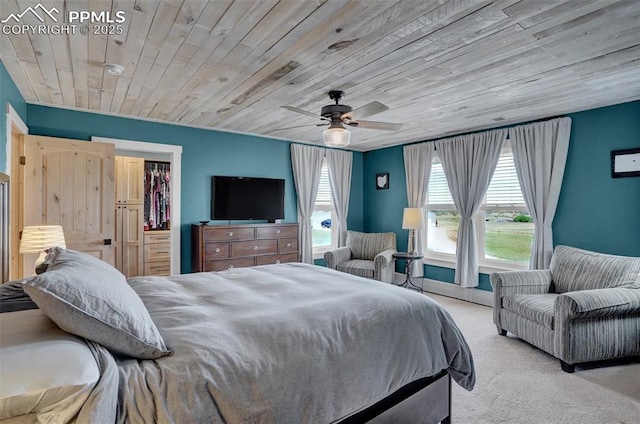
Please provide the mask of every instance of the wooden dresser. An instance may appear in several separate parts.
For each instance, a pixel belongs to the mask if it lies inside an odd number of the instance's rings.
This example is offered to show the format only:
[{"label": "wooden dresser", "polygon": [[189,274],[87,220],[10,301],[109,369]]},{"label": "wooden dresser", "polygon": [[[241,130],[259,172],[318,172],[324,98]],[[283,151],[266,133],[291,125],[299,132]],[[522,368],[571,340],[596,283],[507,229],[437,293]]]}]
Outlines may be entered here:
[{"label": "wooden dresser", "polygon": [[209,271],[218,271],[237,267],[241,267],[299,261],[298,244],[298,224],[262,224],[240,225],[194,225],[192,227],[192,272]]}]

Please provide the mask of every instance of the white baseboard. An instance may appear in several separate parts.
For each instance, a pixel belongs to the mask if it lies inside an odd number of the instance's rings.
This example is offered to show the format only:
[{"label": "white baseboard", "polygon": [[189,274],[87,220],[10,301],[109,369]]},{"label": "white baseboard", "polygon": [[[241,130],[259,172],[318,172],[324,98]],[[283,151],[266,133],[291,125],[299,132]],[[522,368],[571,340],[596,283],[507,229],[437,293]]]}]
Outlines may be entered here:
[{"label": "white baseboard", "polygon": [[[454,298],[491,307],[493,304],[493,293],[488,291],[474,288],[463,288],[456,284],[448,283],[435,280],[417,277],[413,277],[412,280],[417,286],[421,286],[424,291]],[[405,281],[406,277],[405,273],[395,273],[394,283],[400,284]],[[423,285],[419,285],[421,281]]]}]

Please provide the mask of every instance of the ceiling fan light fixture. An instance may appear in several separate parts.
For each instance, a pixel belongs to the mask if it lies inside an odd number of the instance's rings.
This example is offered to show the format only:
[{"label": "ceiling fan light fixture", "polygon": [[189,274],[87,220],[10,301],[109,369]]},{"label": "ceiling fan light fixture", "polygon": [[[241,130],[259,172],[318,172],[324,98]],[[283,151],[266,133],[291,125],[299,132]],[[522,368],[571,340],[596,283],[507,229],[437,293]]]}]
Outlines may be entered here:
[{"label": "ceiling fan light fixture", "polygon": [[349,145],[351,136],[351,132],[343,127],[332,127],[323,131],[323,138],[325,145],[337,147],[344,147]]}]

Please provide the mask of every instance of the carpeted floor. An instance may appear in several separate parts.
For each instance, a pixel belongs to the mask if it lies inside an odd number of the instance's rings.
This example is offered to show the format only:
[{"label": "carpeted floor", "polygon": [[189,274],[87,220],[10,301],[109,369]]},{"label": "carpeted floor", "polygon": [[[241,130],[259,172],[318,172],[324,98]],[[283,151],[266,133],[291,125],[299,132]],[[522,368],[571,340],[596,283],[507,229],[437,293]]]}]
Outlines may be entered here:
[{"label": "carpeted floor", "polygon": [[433,294],[427,294],[448,309],[462,331],[473,353],[477,376],[476,386],[470,393],[453,383],[453,424],[533,423],[540,424],[606,424],[611,423],[640,424],[640,363],[636,360],[613,361],[584,367],[576,367],[576,373],[569,374],[562,371],[558,360],[509,334],[506,338],[499,336],[493,324],[491,308]]}]

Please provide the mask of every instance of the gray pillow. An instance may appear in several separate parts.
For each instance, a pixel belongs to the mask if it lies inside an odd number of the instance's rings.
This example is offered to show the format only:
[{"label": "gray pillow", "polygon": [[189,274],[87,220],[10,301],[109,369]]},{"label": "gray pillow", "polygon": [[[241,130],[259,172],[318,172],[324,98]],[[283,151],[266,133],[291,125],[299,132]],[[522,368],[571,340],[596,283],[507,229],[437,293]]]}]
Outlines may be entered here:
[{"label": "gray pillow", "polygon": [[101,344],[113,352],[141,359],[155,359],[172,353],[167,347],[141,299],[129,285],[124,275],[105,262],[88,254],[56,247],[48,251],[46,271],[31,279],[24,282],[24,290],[45,314],[63,330]]}]

